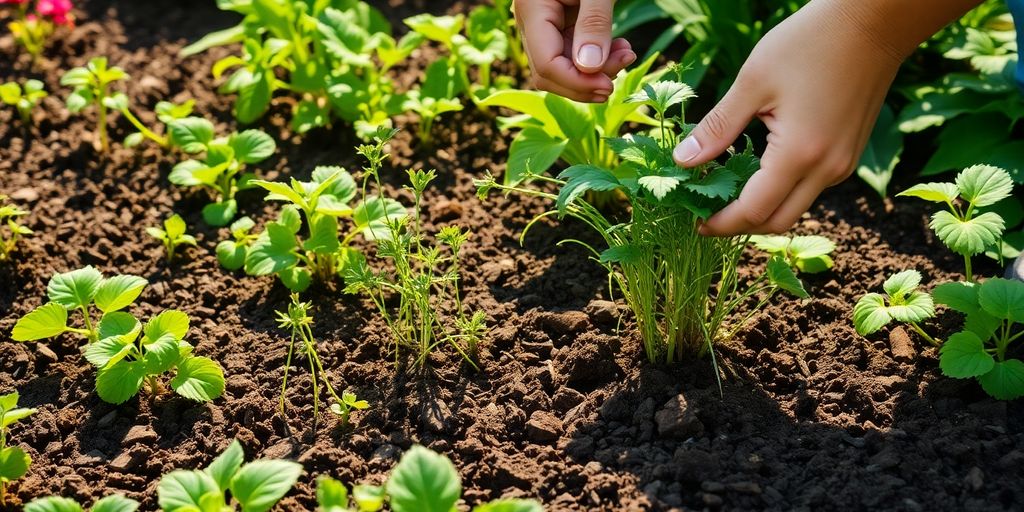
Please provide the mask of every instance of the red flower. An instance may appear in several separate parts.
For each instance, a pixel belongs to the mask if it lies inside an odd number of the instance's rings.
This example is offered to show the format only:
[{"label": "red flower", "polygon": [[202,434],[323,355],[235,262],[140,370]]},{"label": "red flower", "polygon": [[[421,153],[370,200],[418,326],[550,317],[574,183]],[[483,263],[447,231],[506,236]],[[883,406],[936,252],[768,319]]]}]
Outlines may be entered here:
[{"label": "red flower", "polygon": [[41,15],[51,17],[54,23],[64,25],[71,25],[73,18],[70,13],[72,6],[71,0],[38,0],[36,7],[36,11]]}]

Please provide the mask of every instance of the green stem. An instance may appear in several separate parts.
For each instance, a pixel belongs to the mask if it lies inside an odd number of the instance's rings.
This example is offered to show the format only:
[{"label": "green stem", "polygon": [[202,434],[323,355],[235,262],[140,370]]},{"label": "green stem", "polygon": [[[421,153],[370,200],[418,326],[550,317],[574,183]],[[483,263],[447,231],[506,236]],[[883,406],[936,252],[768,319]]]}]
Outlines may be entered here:
[{"label": "green stem", "polygon": [[967,281],[972,282],[974,281],[972,270],[972,264],[970,256],[964,255],[965,269],[965,274]]},{"label": "green stem", "polygon": [[146,127],[137,117],[133,115],[130,109],[126,108],[120,111],[138,130],[142,134],[160,146],[166,148],[169,144],[168,139],[157,134]]},{"label": "green stem", "polygon": [[[101,99],[98,106],[98,130],[101,148],[101,153],[107,153],[109,149],[109,143],[107,129],[107,108]],[[108,93],[107,86],[105,85],[101,88],[101,92],[98,98],[106,98]]]},{"label": "green stem", "polygon": [[919,326],[917,322],[909,322],[912,328],[927,341],[932,345],[938,347],[941,343],[931,336]]},{"label": "green stem", "polygon": [[86,328],[88,338],[90,343],[97,341],[98,335],[97,331],[93,327],[88,309],[86,305],[79,307],[83,314],[84,321]]},{"label": "green stem", "polygon": [[282,383],[281,392],[279,403],[279,410],[282,416],[285,414],[285,402],[288,377],[295,344],[296,328],[293,326],[286,362]]}]

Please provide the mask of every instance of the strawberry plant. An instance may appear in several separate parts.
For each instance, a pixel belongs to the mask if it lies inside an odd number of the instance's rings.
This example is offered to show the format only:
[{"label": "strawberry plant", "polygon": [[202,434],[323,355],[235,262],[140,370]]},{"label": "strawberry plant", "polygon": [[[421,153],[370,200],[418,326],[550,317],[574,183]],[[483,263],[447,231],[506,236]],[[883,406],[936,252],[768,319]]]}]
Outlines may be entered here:
[{"label": "strawberry plant", "polygon": [[[129,306],[136,300],[148,283],[146,279],[131,275],[119,275],[104,279],[100,271],[91,266],[52,276],[47,287],[47,294],[50,301],[19,319],[13,329],[11,336],[14,341],[34,341],[54,337],[69,332],[84,336],[90,344],[99,341],[106,318]],[[82,313],[83,328],[68,326],[68,314],[74,310]],[[94,306],[101,314],[98,321],[94,320],[91,311]],[[116,325],[116,316],[105,322],[109,326]]]},{"label": "strawberry plant", "polygon": [[40,80],[28,79],[22,85],[12,81],[0,85],[0,100],[5,104],[10,105],[15,107],[24,126],[28,127],[33,124],[32,117],[32,111],[42,99],[49,95],[44,89],[44,85]]},{"label": "strawberry plant", "polygon": [[205,154],[202,159],[188,159],[176,164],[168,178],[171,182],[181,186],[206,188],[213,193],[216,201],[203,208],[203,219],[212,226],[224,226],[231,222],[237,213],[238,206],[235,198],[236,192],[250,187],[255,174],[244,172],[247,165],[264,161],[276,151],[276,144],[273,138],[261,131],[253,129],[232,133],[225,137],[215,137],[214,125],[208,120],[197,117],[187,117],[179,119],[172,119],[168,124],[170,143],[191,155]]},{"label": "strawberry plant", "polygon": [[[462,493],[461,479],[455,467],[448,458],[416,444],[406,452],[392,471],[384,486],[358,485],[353,487],[351,494],[351,503],[355,503],[356,509],[351,508],[349,493],[345,485],[333,478],[322,476],[317,481],[317,499],[320,512],[374,512],[382,510],[386,504],[392,512],[448,512],[455,510]],[[532,500],[514,499],[500,499],[473,507],[471,512],[542,512],[544,507]]]},{"label": "strawberry plant", "polygon": [[156,227],[150,227],[146,229],[147,233],[161,242],[165,249],[167,264],[171,263],[179,247],[185,245],[197,246],[197,242],[193,236],[186,233],[187,229],[186,223],[178,214],[174,214],[163,222],[163,229]]},{"label": "strawberry plant", "polygon": [[[22,237],[31,235],[34,231],[22,225],[17,221],[30,213],[7,203],[8,196],[0,194],[0,263],[9,261],[17,246],[18,240]],[[3,233],[6,229],[7,233]]]},{"label": "strawberry plant", "polygon": [[8,27],[14,37],[16,43],[22,46],[32,56],[33,64],[37,62],[56,28],[62,26],[70,28],[74,27],[74,17],[70,12],[73,6],[71,0],[36,0],[32,10],[32,0],[3,0],[0,4],[14,4],[17,9],[15,20],[8,23]]},{"label": "strawberry plant", "polygon": [[918,291],[922,275],[915,270],[907,270],[889,277],[883,284],[884,294],[870,293],[860,298],[853,309],[853,321],[858,334],[864,336],[872,334],[893,321],[906,323],[932,345],[939,346],[939,342],[920,327],[919,323],[935,315],[933,298],[926,292]]},{"label": "strawberry plant", "polygon": [[107,124],[108,110],[112,107],[127,106],[127,98],[123,97],[123,93],[113,93],[110,89],[111,84],[128,79],[128,76],[121,67],[109,67],[107,57],[94,57],[85,67],[77,67],[65,73],[60,80],[61,85],[74,87],[73,92],[66,98],[66,106],[71,113],[78,113],[92,104],[96,109],[98,118],[96,131],[100,150],[105,153],[109,150],[109,140]]},{"label": "strawberry plant", "polygon": [[351,410],[364,410],[370,405],[364,400],[358,400],[355,394],[344,390],[341,396],[337,394],[324,369],[317,348],[317,344],[312,332],[313,319],[309,312],[312,304],[308,302],[300,302],[298,294],[293,293],[287,311],[276,311],[280,328],[290,331],[291,335],[282,385],[279,409],[283,416],[285,412],[285,402],[288,377],[297,340],[301,341],[300,354],[305,356],[309,365],[313,393],[314,411],[314,422],[319,417],[320,391],[320,380],[334,401],[330,406],[331,412],[338,416],[343,426],[348,425]]},{"label": "strawberry plant", "polygon": [[[471,233],[455,226],[443,227],[436,236],[435,244],[429,245],[421,223],[423,191],[436,176],[436,171],[409,170],[408,174],[414,199],[412,215],[383,219],[381,229],[387,231],[387,236],[377,237],[377,254],[380,259],[389,261],[394,268],[376,272],[362,259],[345,271],[346,293],[362,293],[370,298],[388,325],[395,344],[396,357],[401,349],[411,349],[416,355],[416,364],[421,367],[426,365],[429,356],[435,347],[442,344],[451,344],[473,367],[478,344],[486,329],[486,315],[481,311],[471,314],[466,311],[459,289],[460,273],[460,251]],[[369,180],[373,180],[378,190],[383,191],[379,173],[383,162],[387,157],[384,147],[394,132],[382,131],[373,143],[361,146],[358,152],[369,160],[369,166],[365,170],[364,191]],[[455,311],[453,320],[446,322],[440,312],[450,300]],[[388,207],[385,199],[378,195],[376,209],[383,210]],[[389,305],[391,296],[398,299],[397,310],[392,311]]]},{"label": "strawberry plant", "polygon": [[220,241],[216,247],[216,253],[218,260],[223,267],[229,270],[237,270],[243,268],[248,249],[259,236],[250,233],[255,226],[254,221],[248,217],[242,217],[231,224],[230,228],[232,239]]},{"label": "strawberry plant", "polygon": [[[180,512],[211,511],[224,512],[237,510],[235,503],[245,512],[268,512],[289,492],[304,471],[299,463],[283,460],[258,460],[244,464],[244,454],[241,444],[236,440],[204,470],[175,470],[162,477],[157,487],[159,507],[165,512]],[[229,492],[232,500],[226,497]]]},{"label": "strawberry plant", "polygon": [[1013,180],[1005,170],[990,165],[977,165],[968,168],[959,173],[954,183],[928,183],[916,185],[897,195],[921,198],[927,201],[945,204],[948,209],[935,212],[929,225],[944,244],[964,259],[965,274],[967,281],[974,281],[971,257],[989,250],[1001,255],[1005,222],[998,212],[986,209],[1009,197],[1013,192]]},{"label": "strawberry plant", "polygon": [[16,391],[8,394],[0,396],[0,507],[5,505],[7,484],[24,476],[27,472],[31,463],[31,457],[23,450],[16,446],[8,446],[8,431],[10,426],[34,414],[37,409],[29,408],[18,408],[19,395]]},{"label": "strawberry plant", "polygon": [[965,318],[963,330],[951,335],[940,349],[940,367],[945,375],[956,378],[976,378],[986,392],[996,399],[1011,400],[1024,396],[1024,362],[1011,356],[1010,348],[1017,345],[1024,336],[1024,282],[993,277],[981,283],[967,282],[946,283],[934,288],[933,293],[935,302],[945,305],[963,314]]},{"label": "strawberry plant", "polygon": [[792,267],[806,273],[816,273],[823,272],[832,268],[834,263],[830,255],[835,249],[835,244],[827,238],[822,236],[795,236],[791,237],[774,235],[755,235],[750,237],[750,241],[756,247],[772,256],[777,256],[782,258]]},{"label": "strawberry plant", "polygon": [[[362,253],[350,246],[353,239],[360,234],[370,240],[390,235],[385,222],[406,215],[405,209],[394,200],[368,197],[353,207],[349,204],[356,199],[357,188],[354,178],[342,168],[321,166],[314,169],[310,182],[302,182],[293,178],[289,184],[263,181],[252,182],[268,191],[267,200],[286,202],[277,220],[270,223],[245,250],[244,268],[247,274],[256,276],[277,275],[289,290],[300,292],[308,288],[314,279],[321,282],[329,282],[342,275],[346,268],[363,259]],[[355,226],[339,240],[340,221],[350,217]],[[300,239],[299,235],[304,224],[309,234]]]},{"label": "strawberry plant", "polygon": [[91,508],[87,509],[73,499],[53,496],[36,499],[25,505],[24,512],[83,512],[87,510],[91,512],[134,512],[139,508],[139,503],[122,495],[115,494],[96,501]]},{"label": "strawberry plant", "polygon": [[[732,153],[724,165],[714,162],[692,169],[681,169],[674,165],[670,150],[676,146],[679,118],[669,118],[666,112],[694,95],[684,83],[664,81],[648,84],[630,100],[652,108],[658,115],[650,135],[639,134],[602,140],[625,163],[615,171],[595,164],[573,165],[555,178],[532,174],[527,177],[552,182],[562,189],[557,195],[516,185],[499,184],[491,175],[476,182],[482,198],[492,189],[544,197],[555,201],[556,210],[542,215],[570,216],[581,221],[601,235],[608,248],[603,251],[578,241],[608,270],[611,282],[617,283],[636,318],[649,361],[673,362],[694,354],[712,353],[714,341],[730,337],[781,290],[806,299],[808,295],[794,271],[802,261],[796,248],[803,251],[805,269],[810,261],[824,262],[831,245],[817,242],[801,247],[804,242],[790,242],[767,261],[765,272],[744,284],[736,270],[749,237],[713,238],[699,235],[698,225],[738,196],[741,187],[760,166],[749,145],[743,153]],[[629,220],[609,219],[583,197],[589,191],[621,191],[631,206]],[[745,316],[727,327],[727,321],[740,305],[757,298],[757,303]]]}]

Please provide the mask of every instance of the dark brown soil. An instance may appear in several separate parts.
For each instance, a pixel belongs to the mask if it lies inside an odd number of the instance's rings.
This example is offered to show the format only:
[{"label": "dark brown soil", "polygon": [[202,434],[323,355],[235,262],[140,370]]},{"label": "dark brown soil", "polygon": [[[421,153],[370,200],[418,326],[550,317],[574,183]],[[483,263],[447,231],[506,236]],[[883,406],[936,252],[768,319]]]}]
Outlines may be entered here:
[{"label": "dark brown soil", "polygon": [[[646,364],[628,320],[619,327],[600,268],[575,247],[553,245],[562,238],[591,236],[576,224],[541,223],[520,247],[517,237],[529,219],[551,205],[521,197],[476,200],[471,180],[489,169],[502,172],[508,141],[487,116],[472,109],[439,122],[435,148],[420,148],[411,137],[411,122],[393,145],[395,177],[407,166],[437,168],[441,177],[430,192],[430,222],[466,225],[475,233],[466,252],[465,291],[470,305],[486,309],[493,329],[483,350],[480,374],[465,371],[455,354],[441,351],[425,376],[394,365],[383,322],[359,299],[325,287],[310,290],[322,354],[334,382],[369,400],[373,407],[354,416],[354,431],[342,431],[325,421],[314,431],[309,381],[301,366],[294,370],[286,419],[276,413],[287,339],[274,322],[274,311],[286,307],[289,293],[273,280],[228,273],[218,266],[212,247],[228,233],[201,223],[204,193],[174,187],[166,180],[174,158],[152,147],[134,152],[116,145],[108,159],[97,156],[90,144],[93,116],[70,116],[53,96],[37,114],[38,128],[25,135],[8,109],[0,111],[0,189],[34,212],[26,222],[39,233],[0,274],[0,391],[20,390],[25,405],[41,409],[30,424],[14,428],[13,439],[35,458],[29,477],[11,486],[13,506],[53,492],[87,501],[120,491],[155,509],[155,483],[168,470],[203,466],[233,438],[241,439],[250,457],[292,457],[303,463],[308,474],[279,509],[312,510],[315,476],[326,473],[350,482],[380,482],[405,448],[417,442],[450,456],[461,470],[468,505],[505,495],[538,498],[551,510],[1018,510],[1024,507],[1024,414],[1021,402],[993,402],[973,382],[941,378],[935,351],[898,328],[866,339],[855,334],[849,318],[853,302],[893,271],[916,267],[931,281],[955,278],[958,265],[925,228],[926,211],[912,201],[880,202],[866,187],[852,181],[826,193],[796,231],[827,235],[839,244],[834,271],[806,279],[814,300],[780,299],[720,348],[718,358],[726,373],[721,395],[708,359],[667,368]],[[136,399],[118,407],[101,402],[92,390],[93,372],[71,336],[32,346],[8,341],[15,319],[42,303],[50,274],[86,265],[148,277],[151,284],[132,311],[143,317],[174,307],[190,313],[197,352],[218,359],[228,375],[225,396],[206,406],[172,396]],[[88,0],[78,29],[51,49],[41,72],[30,72],[8,36],[0,37],[0,77],[42,77],[56,97],[66,94],[57,82],[62,71],[102,53],[133,75],[127,89],[139,111],[148,112],[157,100],[196,98],[199,112],[232,127],[229,98],[216,95],[208,68],[226,49],[183,61],[175,53],[184,43],[233,21],[206,0],[136,2]],[[267,178],[306,177],[315,164],[359,165],[349,131],[317,132],[300,139],[288,132],[283,100],[261,125],[280,141],[278,154],[259,168]],[[166,266],[159,245],[143,232],[173,212],[182,213],[200,242],[181,262]],[[240,196],[241,211],[263,222],[274,214],[253,192]],[[443,13],[447,4],[392,1],[395,19],[423,9]],[[955,327],[957,319],[946,313],[927,327],[942,336]],[[117,120],[114,138],[124,136],[128,123]]]}]

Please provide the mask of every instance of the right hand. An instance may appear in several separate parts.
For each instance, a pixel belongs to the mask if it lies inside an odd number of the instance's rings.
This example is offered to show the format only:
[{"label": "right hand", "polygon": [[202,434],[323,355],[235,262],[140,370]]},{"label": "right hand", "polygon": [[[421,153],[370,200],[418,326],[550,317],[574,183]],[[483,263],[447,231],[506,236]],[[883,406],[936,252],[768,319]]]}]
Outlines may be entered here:
[{"label": "right hand", "polygon": [[613,89],[612,79],[623,69],[634,62],[637,57],[627,40],[621,38],[611,39],[613,8],[613,0],[514,0],[516,20],[531,68],[534,85],[539,89],[555,93],[580,102],[605,102]]}]

